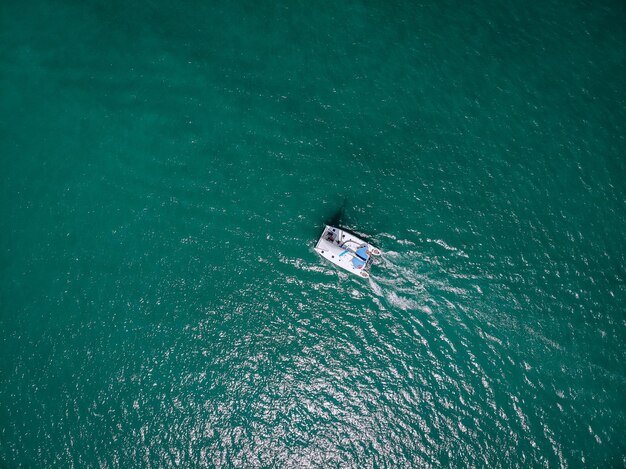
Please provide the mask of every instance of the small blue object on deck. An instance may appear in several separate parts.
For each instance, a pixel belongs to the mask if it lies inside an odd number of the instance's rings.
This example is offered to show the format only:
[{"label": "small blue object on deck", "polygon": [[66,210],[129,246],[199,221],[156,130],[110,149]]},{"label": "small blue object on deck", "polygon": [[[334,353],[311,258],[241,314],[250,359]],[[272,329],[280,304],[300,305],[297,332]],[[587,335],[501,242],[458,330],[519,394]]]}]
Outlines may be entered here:
[{"label": "small blue object on deck", "polygon": [[359,268],[363,267],[365,264],[365,262],[359,258],[358,257],[354,257],[351,261],[354,267]]},{"label": "small blue object on deck", "polygon": [[356,252],[359,257],[365,261],[369,258],[369,255],[367,253],[367,247],[360,247],[362,248],[358,248]]}]

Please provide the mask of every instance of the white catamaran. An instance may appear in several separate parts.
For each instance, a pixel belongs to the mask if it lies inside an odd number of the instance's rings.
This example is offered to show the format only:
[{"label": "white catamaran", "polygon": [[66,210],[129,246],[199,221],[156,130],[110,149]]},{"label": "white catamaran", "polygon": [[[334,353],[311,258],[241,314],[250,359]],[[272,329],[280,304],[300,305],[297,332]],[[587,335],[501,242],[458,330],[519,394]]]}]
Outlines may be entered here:
[{"label": "white catamaran", "polygon": [[369,277],[369,270],[372,260],[372,256],[379,256],[381,251],[353,234],[335,227],[327,225],[322,234],[315,247],[315,249],[320,255],[336,265],[352,273],[365,278]]}]

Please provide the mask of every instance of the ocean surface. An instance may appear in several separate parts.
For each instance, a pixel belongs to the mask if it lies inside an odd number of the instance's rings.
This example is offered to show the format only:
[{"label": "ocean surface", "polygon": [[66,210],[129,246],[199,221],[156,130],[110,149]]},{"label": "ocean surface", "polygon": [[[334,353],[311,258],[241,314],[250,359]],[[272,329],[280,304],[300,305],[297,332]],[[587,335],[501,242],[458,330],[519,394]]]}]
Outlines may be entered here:
[{"label": "ocean surface", "polygon": [[[64,468],[215,467],[221,468],[626,467],[626,15],[623,1],[295,1],[4,1],[0,4],[0,467]],[[384,251],[367,280],[344,274],[312,251],[325,223],[339,214],[342,226],[364,236]]]}]

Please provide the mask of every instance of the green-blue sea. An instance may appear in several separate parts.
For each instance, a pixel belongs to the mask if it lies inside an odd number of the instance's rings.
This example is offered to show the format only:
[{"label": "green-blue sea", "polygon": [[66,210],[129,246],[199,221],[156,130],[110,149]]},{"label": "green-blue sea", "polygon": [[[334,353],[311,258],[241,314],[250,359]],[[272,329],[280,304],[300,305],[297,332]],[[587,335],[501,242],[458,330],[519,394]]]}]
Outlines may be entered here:
[{"label": "green-blue sea", "polygon": [[[622,0],[461,1],[457,0],[234,1],[2,0],[0,4],[0,468],[531,468],[626,467],[626,6]],[[346,273],[322,258],[312,249],[329,219],[382,249],[366,280]]]}]

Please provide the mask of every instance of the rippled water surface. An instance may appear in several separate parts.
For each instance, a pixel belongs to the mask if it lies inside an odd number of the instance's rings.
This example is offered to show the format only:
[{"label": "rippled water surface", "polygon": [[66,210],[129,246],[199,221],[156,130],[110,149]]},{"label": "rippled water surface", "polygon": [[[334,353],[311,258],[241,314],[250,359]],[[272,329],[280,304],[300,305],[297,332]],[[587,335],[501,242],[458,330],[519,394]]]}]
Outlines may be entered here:
[{"label": "rippled water surface", "polygon": [[[626,465],[626,279],[625,10],[618,1],[454,2],[158,2],[88,1],[1,2],[0,17],[0,466],[7,467],[619,467]],[[368,282],[339,272],[312,251],[324,223],[343,207],[343,226],[366,236],[384,251]]]}]

